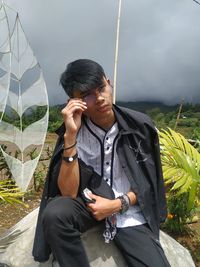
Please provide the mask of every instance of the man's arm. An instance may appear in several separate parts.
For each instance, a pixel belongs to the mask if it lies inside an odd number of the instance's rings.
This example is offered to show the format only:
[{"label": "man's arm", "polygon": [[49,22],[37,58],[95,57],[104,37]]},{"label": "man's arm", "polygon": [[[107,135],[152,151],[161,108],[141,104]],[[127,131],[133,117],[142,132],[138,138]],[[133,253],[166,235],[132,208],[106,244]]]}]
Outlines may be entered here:
[{"label": "man's arm", "polygon": [[[63,157],[70,157],[74,156],[77,152],[75,142],[76,144],[76,137],[81,125],[81,121],[82,113],[87,108],[85,103],[81,100],[77,99],[71,99],[68,103],[61,113],[62,113],[65,125],[66,131],[64,135],[64,144]],[[62,159],[60,170],[58,178],[58,186],[62,195],[65,196],[69,196],[73,198],[77,196],[79,185],[80,176],[78,160],[77,159],[72,162],[67,162]]]},{"label": "man's arm", "polygon": [[[108,199],[97,196],[93,194],[90,194],[90,197],[95,200],[95,203],[91,203],[87,204],[88,207],[93,215],[95,219],[99,221],[104,219],[109,216],[115,213],[118,213],[121,209],[121,204],[122,206],[121,200],[117,198],[113,200]],[[130,206],[136,204],[137,200],[135,193],[131,191],[130,190],[127,194],[130,200]]]}]

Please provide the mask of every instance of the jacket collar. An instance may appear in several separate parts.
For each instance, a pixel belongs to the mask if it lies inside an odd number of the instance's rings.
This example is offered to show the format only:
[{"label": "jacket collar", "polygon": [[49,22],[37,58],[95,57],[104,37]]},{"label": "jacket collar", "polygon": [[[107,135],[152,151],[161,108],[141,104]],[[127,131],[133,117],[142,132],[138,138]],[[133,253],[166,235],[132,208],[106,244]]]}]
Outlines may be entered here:
[{"label": "jacket collar", "polygon": [[120,132],[123,134],[127,134],[135,132],[137,129],[137,128],[134,124],[132,120],[131,124],[131,128],[128,123],[129,121],[130,123],[130,118],[128,116],[121,107],[119,107],[113,104],[113,109],[116,119],[118,123]]}]

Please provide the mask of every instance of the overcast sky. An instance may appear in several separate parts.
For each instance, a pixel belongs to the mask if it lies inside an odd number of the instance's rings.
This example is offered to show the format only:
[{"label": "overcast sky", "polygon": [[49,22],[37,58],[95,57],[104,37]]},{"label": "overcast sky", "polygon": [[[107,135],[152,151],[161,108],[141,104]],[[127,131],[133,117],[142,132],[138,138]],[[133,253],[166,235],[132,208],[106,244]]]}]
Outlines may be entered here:
[{"label": "overcast sky", "polygon": [[[200,102],[200,6],[191,0],[122,0],[122,7],[120,31],[119,56],[117,86],[117,100],[124,101],[161,101],[167,104],[174,104],[184,98],[185,102]],[[89,58],[97,61],[103,66],[108,77],[113,81],[115,45],[118,7],[118,0],[113,0],[5,0],[3,1],[18,11],[24,30],[32,48],[43,70],[47,86],[50,104],[64,103],[66,97],[59,83],[59,78],[67,63],[78,58]]]}]

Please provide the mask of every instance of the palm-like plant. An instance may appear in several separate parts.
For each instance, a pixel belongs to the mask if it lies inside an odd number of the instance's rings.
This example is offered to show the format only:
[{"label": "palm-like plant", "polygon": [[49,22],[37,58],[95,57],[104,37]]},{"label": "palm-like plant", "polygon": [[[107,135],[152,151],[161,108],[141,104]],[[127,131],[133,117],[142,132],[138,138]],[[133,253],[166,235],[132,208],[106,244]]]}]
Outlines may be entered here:
[{"label": "palm-like plant", "polygon": [[26,206],[27,207],[21,200],[24,195],[24,193],[20,191],[18,187],[17,187],[9,181],[7,180],[2,180],[4,181],[0,181],[0,203],[3,202],[9,203],[11,204],[18,203]]},{"label": "palm-like plant", "polygon": [[176,191],[178,195],[179,195],[187,191],[189,195],[188,199],[187,210],[190,211],[194,206],[195,200],[200,196],[198,196],[200,188],[200,154],[181,134],[176,132],[169,128],[167,130],[162,130],[159,132],[161,149],[161,158],[163,170],[164,180],[165,178],[165,184],[170,186],[170,191]]}]

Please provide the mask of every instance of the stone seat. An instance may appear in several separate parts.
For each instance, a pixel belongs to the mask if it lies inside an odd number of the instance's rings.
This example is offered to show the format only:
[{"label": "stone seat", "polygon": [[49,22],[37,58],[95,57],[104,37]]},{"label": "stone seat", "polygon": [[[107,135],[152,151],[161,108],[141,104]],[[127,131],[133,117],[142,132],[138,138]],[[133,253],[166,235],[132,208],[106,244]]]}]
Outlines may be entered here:
[{"label": "stone seat", "polygon": [[[5,234],[0,239],[0,267],[52,267],[52,259],[50,258],[48,262],[44,263],[39,263],[34,261],[31,254],[37,218],[38,212],[38,208],[37,208],[25,217]],[[81,235],[88,256],[91,267],[127,267],[124,261],[123,257],[120,252],[116,247],[112,241],[110,244],[105,244],[102,234],[103,231],[102,226],[98,226],[92,229]],[[176,241],[168,235],[161,231],[160,234],[160,240],[167,258],[170,263],[172,267],[195,267],[195,265],[188,250],[183,247]],[[6,249],[7,250],[3,249],[2,244],[4,245],[12,240],[12,236],[16,233],[21,233],[18,237],[14,242],[9,244]],[[54,267],[59,267],[58,263],[54,263]]]}]

